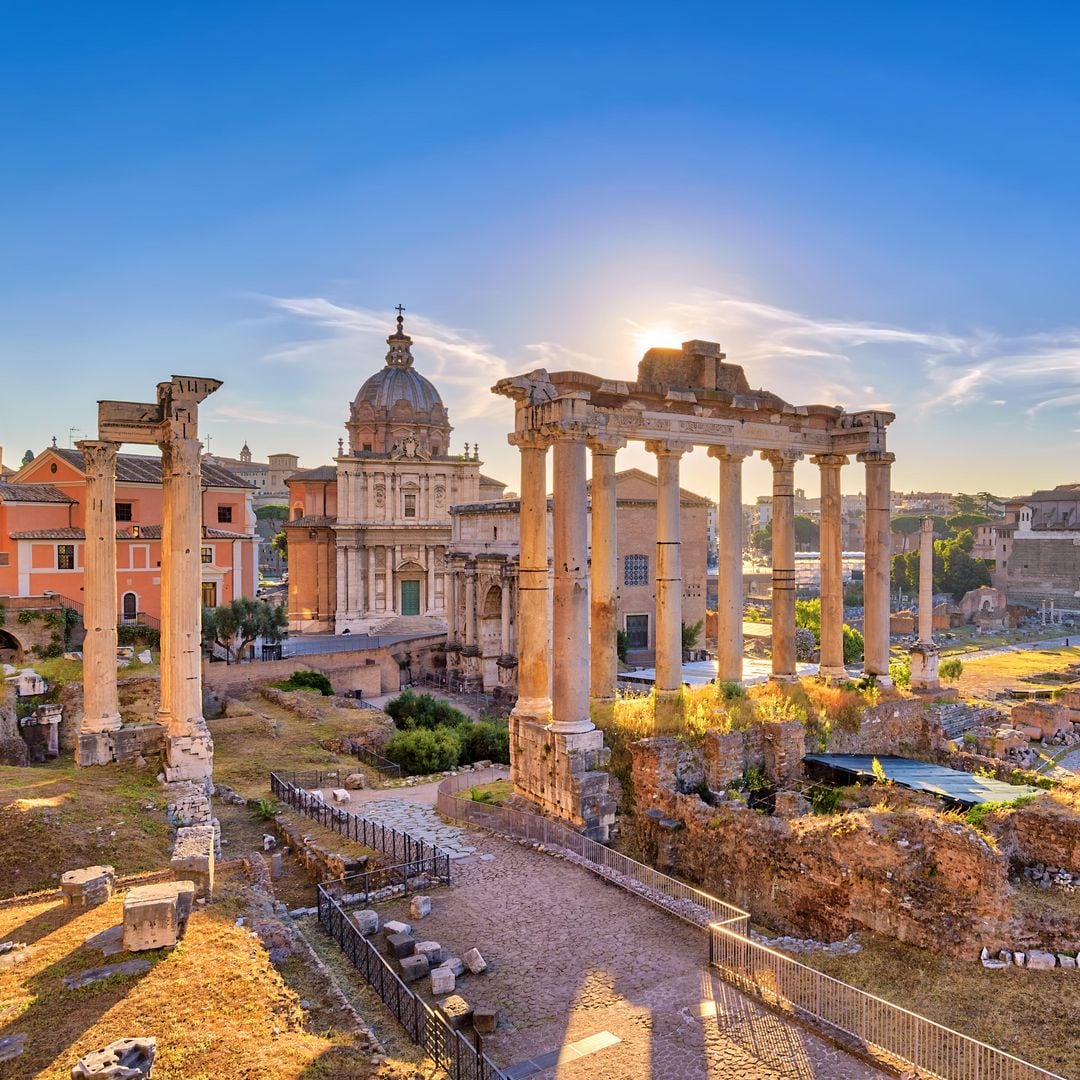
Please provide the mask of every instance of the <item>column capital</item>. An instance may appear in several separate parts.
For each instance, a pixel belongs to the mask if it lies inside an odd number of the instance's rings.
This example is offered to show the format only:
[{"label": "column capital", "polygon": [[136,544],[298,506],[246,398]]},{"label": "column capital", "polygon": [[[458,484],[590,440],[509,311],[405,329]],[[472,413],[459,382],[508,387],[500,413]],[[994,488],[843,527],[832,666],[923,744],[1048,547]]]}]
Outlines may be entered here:
[{"label": "column capital", "polygon": [[513,432],[507,435],[508,443],[522,450],[528,449],[547,450],[552,441],[550,437],[538,431],[532,430],[523,432]]},{"label": "column capital", "polygon": [[849,464],[850,460],[847,455],[838,453],[828,453],[815,455],[810,458],[811,463],[823,468],[826,467],[841,467]]},{"label": "column capital", "polygon": [[729,446],[709,446],[707,452],[708,456],[724,461],[741,462],[753,454],[753,450],[750,446],[738,445]]},{"label": "column capital", "polygon": [[857,461],[868,466],[888,466],[895,462],[895,454],[889,452],[878,450],[869,450],[858,453],[856,456]]},{"label": "column capital", "polygon": [[576,420],[562,420],[543,426],[542,434],[552,442],[585,442],[590,430],[589,426],[584,421]]},{"label": "column capital", "polygon": [[119,444],[110,441],[96,440],[80,440],[75,443],[75,447],[83,453],[85,472],[91,472],[100,473],[114,467],[119,448]]},{"label": "column capital", "polygon": [[586,445],[594,455],[609,456],[615,456],[618,450],[625,448],[627,441],[625,437],[601,432],[590,432],[586,437]]},{"label": "column capital", "polygon": [[761,458],[770,463],[777,469],[793,467],[796,462],[802,460],[803,456],[802,452],[797,450],[789,448],[785,449],[765,450],[761,451]]},{"label": "column capital", "polygon": [[693,449],[693,443],[669,439],[645,440],[645,449],[659,457],[671,457],[678,458]]}]

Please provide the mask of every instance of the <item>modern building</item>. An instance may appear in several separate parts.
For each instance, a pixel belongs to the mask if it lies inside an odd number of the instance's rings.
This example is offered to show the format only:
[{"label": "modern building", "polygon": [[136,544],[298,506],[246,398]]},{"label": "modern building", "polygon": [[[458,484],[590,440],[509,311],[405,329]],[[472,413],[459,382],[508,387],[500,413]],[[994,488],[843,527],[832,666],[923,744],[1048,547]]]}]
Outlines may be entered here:
[{"label": "modern building", "polygon": [[297,631],[370,632],[402,616],[425,616],[445,623],[447,603],[446,557],[451,538],[450,506],[501,496],[504,485],[481,475],[478,447],[466,444],[464,455],[450,454],[450,417],[435,386],[415,369],[410,339],[399,314],[396,331],[389,336],[385,366],[365,381],[351,404],[346,423],[348,450],[341,439],[335,464],[296,472],[286,480],[291,517],[285,528],[289,540],[289,628]]}]

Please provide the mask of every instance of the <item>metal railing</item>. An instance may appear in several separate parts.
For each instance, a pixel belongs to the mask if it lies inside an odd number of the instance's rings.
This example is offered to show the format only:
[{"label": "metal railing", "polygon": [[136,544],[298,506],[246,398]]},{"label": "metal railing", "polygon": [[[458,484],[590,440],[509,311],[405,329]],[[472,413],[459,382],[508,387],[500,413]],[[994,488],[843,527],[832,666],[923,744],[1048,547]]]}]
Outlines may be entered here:
[{"label": "metal railing", "polygon": [[565,849],[580,857],[586,868],[709,933],[709,963],[726,980],[778,1010],[789,1013],[848,1048],[914,1068],[919,1075],[947,1080],[1059,1080],[1063,1078],[820,972],[753,940],[749,935],[749,913],[612,850],[546,817],[459,797],[457,792],[507,776],[505,771],[495,769],[454,775],[438,785],[439,814],[456,823],[486,828],[509,837]]},{"label": "metal railing", "polygon": [[438,879],[448,883],[450,879],[450,861],[448,855],[436,846],[384,825],[329,804],[316,792],[321,788],[341,787],[343,778],[339,770],[314,772],[302,775],[271,772],[270,781],[271,790],[279,800],[323,826],[351,840],[391,856],[397,864],[415,866],[436,860],[439,868]]},{"label": "metal railing", "polygon": [[358,904],[366,907],[377,900],[409,895],[410,891],[430,888],[432,880],[448,883],[450,875],[449,855],[435,851],[422,859],[395,865],[381,866],[347,875],[321,884],[343,907],[350,909]]},{"label": "metal railing", "polygon": [[455,1080],[506,1080],[506,1076],[483,1051],[481,1038],[477,1034],[475,1045],[464,1035],[452,1027],[444,1014],[433,1008],[411,991],[393,970],[371,941],[361,934],[342,906],[325,885],[318,886],[318,921],[334,939],[351,962],[407,1031],[412,1040],[439,1066]]},{"label": "metal railing", "polygon": [[822,973],[725,926],[713,923],[709,928],[710,962],[726,980],[774,1007],[824,1030],[838,1041],[864,1051],[875,1051],[915,1069],[918,1075],[953,1080],[1064,1080],[1057,1075]]},{"label": "metal railing", "polygon": [[714,921],[736,927],[744,933],[748,930],[749,916],[747,912],[649,867],[550,819],[533,814],[457,796],[456,792],[507,777],[506,770],[492,769],[456,774],[440,782],[436,804],[441,815],[456,823],[487,828],[512,838],[563,848],[580,857],[589,870],[636,893],[657,906],[702,929]]},{"label": "metal railing", "polygon": [[[376,770],[381,774],[394,779],[400,779],[402,775],[401,766],[368,748],[363,746],[353,745],[350,752],[359,760]],[[359,699],[362,705],[364,699]]]}]

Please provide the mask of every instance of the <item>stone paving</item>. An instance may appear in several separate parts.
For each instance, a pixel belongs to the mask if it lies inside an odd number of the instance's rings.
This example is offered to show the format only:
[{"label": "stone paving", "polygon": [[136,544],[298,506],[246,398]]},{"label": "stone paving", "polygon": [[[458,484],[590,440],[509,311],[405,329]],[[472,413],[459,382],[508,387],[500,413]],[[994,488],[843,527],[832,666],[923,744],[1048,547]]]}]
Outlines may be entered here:
[{"label": "stone paving", "polygon": [[[475,848],[455,865],[453,886],[432,895],[433,912],[421,921],[410,920],[406,900],[380,905],[380,917],[413,921],[416,935],[443,943],[457,957],[476,945],[491,967],[485,975],[461,977],[457,989],[473,1006],[498,1008],[501,1017],[497,1032],[484,1038],[484,1048],[501,1068],[539,1080],[773,1080],[861,1080],[881,1073],[757,1004],[706,970],[706,936],[567,861],[483,833],[457,829],[460,851]],[[450,826],[433,824],[434,809],[409,803],[407,792],[367,802],[361,812],[399,827],[428,829],[433,837]]]}]

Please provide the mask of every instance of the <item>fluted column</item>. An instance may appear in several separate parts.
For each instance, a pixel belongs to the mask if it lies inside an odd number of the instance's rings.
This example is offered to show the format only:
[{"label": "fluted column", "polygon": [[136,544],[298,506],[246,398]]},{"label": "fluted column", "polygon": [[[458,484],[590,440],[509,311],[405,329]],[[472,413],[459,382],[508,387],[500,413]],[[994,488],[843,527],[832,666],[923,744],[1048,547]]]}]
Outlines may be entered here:
[{"label": "fluted column", "polygon": [[829,678],[845,678],[843,643],[843,597],[841,468],[849,463],[849,459],[843,454],[817,455],[810,460],[820,468],[820,587],[821,609],[819,674]]},{"label": "fluted column", "polygon": [[446,597],[448,624],[448,641],[455,644],[460,644],[461,625],[460,620],[458,592],[458,577],[454,562],[448,559],[445,580]]},{"label": "fluted column", "polygon": [[384,610],[388,613],[396,613],[396,598],[394,588],[394,546],[387,544],[385,548],[385,573]]},{"label": "fluted column", "polygon": [[87,440],[75,444],[83,454],[86,480],[84,566],[84,621],[86,632],[83,648],[84,682],[84,700],[81,732],[91,734],[115,730],[121,727],[117,689],[117,599],[115,489],[115,469],[118,447],[116,443]]},{"label": "fluted column", "polygon": [[919,606],[918,639],[920,643],[933,646],[933,517],[927,516],[921,519],[919,574]]},{"label": "fluted column", "polygon": [[896,459],[893,454],[880,451],[869,451],[857,455],[857,460],[866,466],[866,532],[864,578],[864,672],[885,684],[889,684],[890,532],[890,487],[891,463]]},{"label": "fluted column", "polygon": [[336,615],[343,621],[350,616],[350,600],[348,584],[349,578],[347,563],[347,552],[344,542],[335,542],[336,570],[336,587],[337,608]]},{"label": "fluted column", "polygon": [[707,453],[719,461],[719,494],[717,520],[718,576],[718,616],[717,639],[718,665],[717,680],[723,682],[741,682],[743,675],[744,642],[743,637],[743,614],[744,598],[742,564],[743,533],[742,494],[742,462],[751,451],[742,447],[711,447]]},{"label": "fluted column", "polygon": [[676,695],[682,689],[682,599],[680,458],[690,448],[688,444],[666,440],[646,441],[646,449],[657,456],[656,589],[655,646],[656,691],[660,697]]},{"label": "fluted column", "polygon": [[518,697],[514,710],[515,716],[547,723],[551,716],[552,704],[549,694],[549,623],[548,536],[546,464],[549,441],[539,437],[512,436],[510,442],[519,447],[521,472],[520,493],[520,549],[517,592],[518,660]]},{"label": "fluted column", "polygon": [[376,553],[374,547],[367,547],[366,611],[371,614],[375,614],[377,593],[376,578]]},{"label": "fluted column", "polygon": [[772,529],[772,678],[788,682],[797,678],[795,643],[795,610],[796,588],[794,559],[795,549],[794,522],[794,465],[802,456],[797,450],[765,451],[761,456],[773,465]]},{"label": "fluted column", "polygon": [[465,647],[475,647],[477,643],[476,626],[476,563],[466,563],[465,570]]},{"label": "fluted column", "polygon": [[500,654],[505,657],[511,654],[511,640],[510,636],[511,620],[511,601],[512,579],[504,574],[500,581],[501,586],[500,639]]},{"label": "fluted column", "polygon": [[588,440],[592,463],[591,602],[591,625],[590,640],[592,700],[599,703],[609,703],[615,699],[618,672],[617,633],[617,511],[615,465],[617,451],[625,445],[625,439],[598,435]]},{"label": "fluted column", "polygon": [[436,549],[434,545],[425,545],[426,563],[426,588],[425,609],[428,614],[435,612],[435,567]]},{"label": "fluted column", "polygon": [[589,599],[586,468],[586,448],[584,432],[560,432],[554,443],[553,524],[554,530],[553,559],[555,571],[553,615],[552,731],[568,734],[585,732],[594,729],[589,712],[590,670],[589,651]]}]

